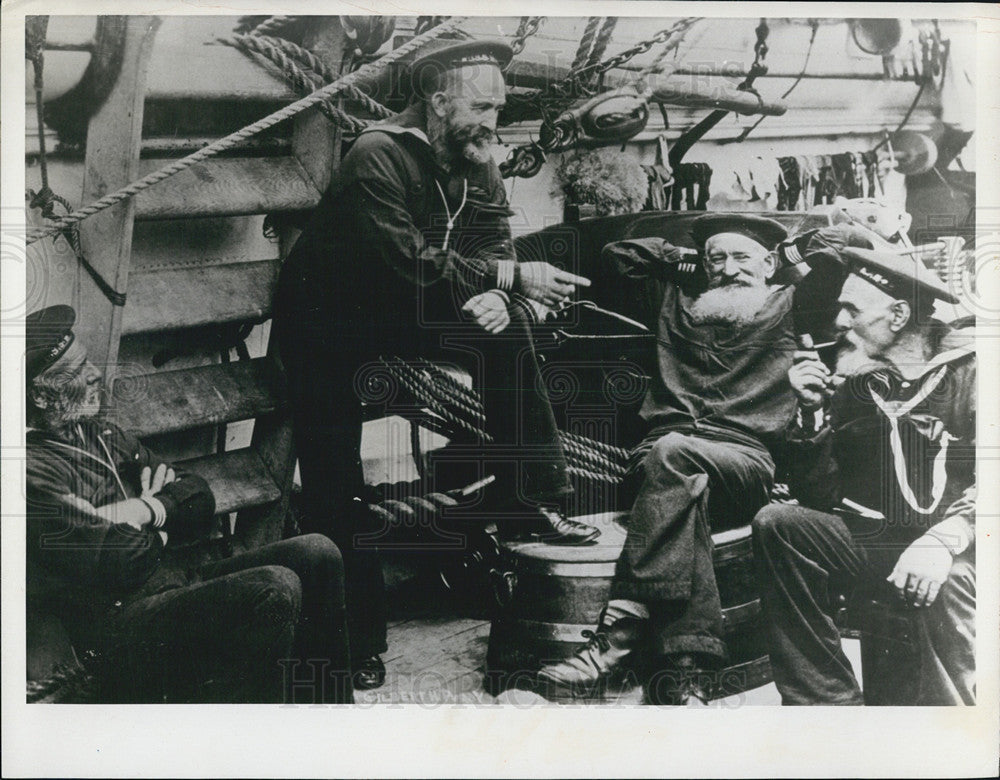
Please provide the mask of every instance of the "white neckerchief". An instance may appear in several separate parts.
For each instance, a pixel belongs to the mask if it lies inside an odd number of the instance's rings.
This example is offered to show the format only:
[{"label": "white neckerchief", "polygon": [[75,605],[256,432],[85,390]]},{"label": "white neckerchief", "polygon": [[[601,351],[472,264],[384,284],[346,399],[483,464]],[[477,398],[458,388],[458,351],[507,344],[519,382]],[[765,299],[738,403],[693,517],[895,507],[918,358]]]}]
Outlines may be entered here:
[{"label": "white neckerchief", "polygon": [[[99,463],[109,469],[113,475],[122,493],[124,499],[128,499],[128,495],[126,490],[115,465],[109,449],[99,434],[97,434],[97,438],[108,457],[107,461],[96,455],[83,449],[54,439],[50,439],[51,443],[82,455],[91,459]],[[76,430],[82,441],[84,440],[82,429],[78,423]]]},{"label": "white neckerchief", "polygon": [[942,498],[946,482],[946,456],[949,442],[957,439],[945,430],[941,433],[939,451],[935,458],[932,471],[932,504],[926,508],[921,507],[909,483],[904,454],[897,419],[907,414],[930,394],[942,380],[947,370],[947,366],[941,366],[909,401],[899,404],[895,410],[891,409],[889,404],[870,387],[868,388],[873,400],[889,421],[891,432],[890,441],[896,479],[905,500],[918,513],[928,515],[934,512]]},{"label": "white neckerchief", "polygon": [[467,179],[463,179],[463,195],[460,205],[453,215],[449,209],[447,199],[439,181],[435,177],[435,183],[441,196],[448,220],[447,221],[445,237],[441,247],[442,250],[447,250],[451,231],[453,229],[455,221],[466,205],[468,187],[468,183]]}]

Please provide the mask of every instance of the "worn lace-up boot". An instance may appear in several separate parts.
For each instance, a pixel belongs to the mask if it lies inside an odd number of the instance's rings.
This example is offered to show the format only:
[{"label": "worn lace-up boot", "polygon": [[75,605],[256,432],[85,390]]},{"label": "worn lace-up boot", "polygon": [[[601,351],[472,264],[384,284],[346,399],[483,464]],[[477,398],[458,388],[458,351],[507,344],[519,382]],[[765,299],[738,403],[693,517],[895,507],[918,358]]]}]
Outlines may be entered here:
[{"label": "worn lace-up boot", "polygon": [[597,630],[583,632],[588,641],[566,660],[541,668],[537,674],[537,681],[540,692],[551,697],[589,698],[602,695],[609,687],[622,682],[627,672],[634,668],[632,656],[646,638],[647,620],[639,617],[621,617],[609,624],[605,624],[605,616],[603,612]]},{"label": "worn lace-up boot", "polygon": [[707,704],[710,698],[709,685],[712,675],[706,670],[708,663],[696,654],[682,653],[662,657],[659,661],[650,665],[649,674],[643,686],[643,703],[650,705],[684,706],[692,704]]}]

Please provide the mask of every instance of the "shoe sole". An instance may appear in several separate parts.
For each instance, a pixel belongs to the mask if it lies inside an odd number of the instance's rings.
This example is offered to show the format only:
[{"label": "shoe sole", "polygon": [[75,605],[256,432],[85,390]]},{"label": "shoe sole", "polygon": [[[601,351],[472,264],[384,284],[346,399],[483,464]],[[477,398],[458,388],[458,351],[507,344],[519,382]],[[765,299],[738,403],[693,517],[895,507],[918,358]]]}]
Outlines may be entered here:
[{"label": "shoe sole", "polygon": [[566,537],[558,536],[554,536],[547,534],[538,534],[532,533],[524,536],[533,541],[559,546],[579,546],[593,543],[600,536],[601,532],[595,529],[593,533],[587,536],[572,540]]},{"label": "shoe sole", "polygon": [[585,684],[581,683],[571,684],[538,675],[535,678],[536,692],[552,700],[559,701],[576,701],[605,699],[619,697],[640,685],[635,669],[629,665],[599,679],[596,683]]}]

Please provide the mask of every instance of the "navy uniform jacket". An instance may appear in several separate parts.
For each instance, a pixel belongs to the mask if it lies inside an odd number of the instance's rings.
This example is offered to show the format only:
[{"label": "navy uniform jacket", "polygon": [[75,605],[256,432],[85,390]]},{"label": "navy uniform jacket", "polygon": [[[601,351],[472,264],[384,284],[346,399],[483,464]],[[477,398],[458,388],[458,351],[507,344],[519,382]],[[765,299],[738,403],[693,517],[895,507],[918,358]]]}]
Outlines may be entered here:
[{"label": "navy uniform jacket", "polygon": [[[112,424],[95,418],[73,425],[65,435],[30,429],[27,436],[27,577],[29,601],[59,614],[97,615],[109,605],[136,592],[160,569],[165,550],[160,535],[149,525],[139,530],[128,524],[113,524],[70,505],[69,497],[83,499],[96,508],[139,496],[141,469],[147,465],[154,470],[162,461],[130,434]],[[167,513],[165,529],[170,547],[205,537],[211,527],[216,502],[203,478],[176,469],[176,479],[157,494]]]},{"label": "navy uniform jacket", "polygon": [[[495,163],[479,164],[464,163],[448,172],[439,166],[412,107],[388,124],[375,125],[358,136],[281,270],[276,310],[279,319],[292,322],[298,334],[323,337],[335,332],[338,341],[361,339],[370,347],[376,344],[407,345],[415,335],[414,323],[426,321],[429,302],[452,301],[450,317],[473,295],[496,287],[497,259],[515,259],[508,220],[510,212],[502,179]],[[449,213],[455,221],[448,232]]]},{"label": "navy uniform jacket", "polygon": [[887,563],[893,563],[904,547],[932,527],[965,546],[975,542],[976,361],[970,333],[937,323],[935,353],[918,378],[906,381],[890,366],[849,378],[833,395],[826,417],[797,419],[788,430],[789,448],[794,454],[789,482],[793,493],[803,504],[824,511],[839,507],[874,519],[867,527],[870,544],[886,548]]}]

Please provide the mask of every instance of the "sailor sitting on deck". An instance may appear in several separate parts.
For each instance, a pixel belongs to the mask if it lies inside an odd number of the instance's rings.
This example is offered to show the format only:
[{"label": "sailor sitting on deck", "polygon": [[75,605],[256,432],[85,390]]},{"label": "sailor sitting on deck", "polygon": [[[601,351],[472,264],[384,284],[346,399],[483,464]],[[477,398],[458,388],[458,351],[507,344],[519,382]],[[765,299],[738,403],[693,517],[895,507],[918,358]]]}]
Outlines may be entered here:
[{"label": "sailor sitting on deck", "polygon": [[896,254],[848,249],[842,255],[851,271],[839,296],[840,352],[828,368],[811,348],[797,353],[789,376],[800,410],[789,429],[789,484],[802,506],[772,504],[754,519],[754,557],[767,622],[771,667],[784,704],[860,704],[864,702],[832,617],[831,592],[854,591],[849,603],[860,604],[858,596],[909,603],[916,625],[917,664],[894,675],[893,703],[926,705],[975,704],[975,419],[976,359],[969,331],[945,325],[931,316],[934,298],[955,302],[954,296],[917,260]]},{"label": "sailor sitting on deck", "polygon": [[204,479],[164,462],[132,436],[101,416],[102,376],[74,335],[75,312],[69,306],[52,306],[26,318],[27,434],[27,613],[59,617],[78,651],[94,650],[102,660],[100,699],[124,702],[260,702],[349,703],[353,701],[344,604],[343,568],[339,552],[330,540],[317,534],[279,542],[228,559],[213,555],[201,544],[211,529],[215,507],[214,496]]},{"label": "sailor sitting on deck", "polygon": [[[604,248],[606,261],[617,263],[626,280],[657,280],[666,284],[658,320],[658,367],[641,410],[655,440],[643,463],[644,477],[629,520],[625,545],[617,564],[612,593],[595,635],[568,660],[542,668],[537,676],[542,690],[588,696],[635,663],[635,651],[643,650],[649,659],[645,699],[651,703],[683,702],[693,692],[697,670],[715,667],[725,659],[720,599],[713,568],[711,532],[749,524],[757,510],[768,502],[775,470],[769,446],[776,442],[795,409],[787,374],[795,347],[793,324],[793,287],[769,285],[779,258],[773,250],[788,235],[779,223],[752,214],[709,214],[695,220],[691,230],[695,244],[703,249],[703,267],[661,238],[619,241]],[[808,239],[826,249],[855,239],[848,228],[827,228]]]}]

